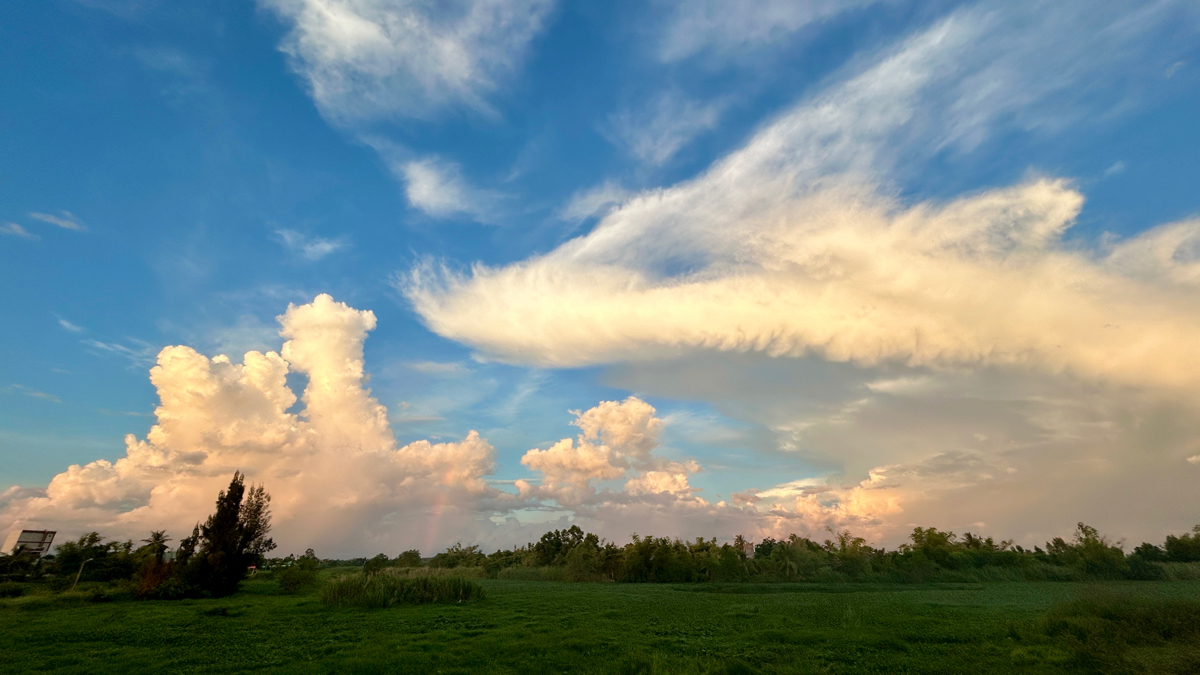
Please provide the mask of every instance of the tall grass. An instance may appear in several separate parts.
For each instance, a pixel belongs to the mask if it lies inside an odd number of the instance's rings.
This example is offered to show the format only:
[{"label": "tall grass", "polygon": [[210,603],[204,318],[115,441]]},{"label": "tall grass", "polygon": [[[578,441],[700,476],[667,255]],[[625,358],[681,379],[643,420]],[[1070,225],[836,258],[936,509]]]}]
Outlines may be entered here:
[{"label": "tall grass", "polygon": [[1165,580],[1178,581],[1200,580],[1200,563],[1191,563],[1170,562],[1166,563],[1158,563],[1162,566],[1164,573]]},{"label": "tall grass", "polygon": [[329,579],[320,590],[320,598],[323,603],[344,606],[371,608],[382,608],[400,604],[417,604],[471,601],[484,598],[484,588],[477,583],[459,576],[424,576],[408,578],[392,574],[380,574],[368,575],[360,574],[344,575]]},{"label": "tall grass", "polygon": [[436,577],[455,577],[476,579],[487,578],[488,574],[483,567],[473,566],[475,567],[463,567],[447,568],[425,567],[386,568],[380,573],[405,578]]},{"label": "tall grass", "polygon": [[497,573],[496,578],[506,580],[531,581],[567,581],[566,568],[561,566],[542,566],[538,567],[512,566],[501,570]]}]

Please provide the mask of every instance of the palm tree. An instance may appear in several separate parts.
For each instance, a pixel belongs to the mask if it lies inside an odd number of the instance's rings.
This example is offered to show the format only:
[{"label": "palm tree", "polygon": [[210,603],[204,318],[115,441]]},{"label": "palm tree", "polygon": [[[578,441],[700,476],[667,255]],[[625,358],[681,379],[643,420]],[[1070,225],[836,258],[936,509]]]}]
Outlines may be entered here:
[{"label": "palm tree", "polygon": [[170,538],[165,535],[165,531],[152,531],[149,538],[141,540],[150,546],[154,556],[157,565],[162,565],[164,556]]}]

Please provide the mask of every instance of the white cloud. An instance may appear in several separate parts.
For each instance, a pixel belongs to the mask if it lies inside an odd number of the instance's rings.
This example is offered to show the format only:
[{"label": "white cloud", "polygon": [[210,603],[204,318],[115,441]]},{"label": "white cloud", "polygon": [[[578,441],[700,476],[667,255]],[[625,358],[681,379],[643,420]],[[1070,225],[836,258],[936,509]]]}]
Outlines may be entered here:
[{"label": "white cloud", "polygon": [[560,212],[560,218],[567,221],[580,222],[595,215],[602,214],[612,207],[630,198],[634,193],[611,181],[607,181],[589,189],[579,191],[574,194]]},{"label": "white cloud", "polygon": [[[896,181],[940,152],[965,155],[1013,129],[1044,135],[1125,109],[1122,83],[1156,76],[1156,59],[1182,48],[1162,35],[1194,34],[1197,12],[1182,3],[1067,5],[1015,3],[1002,9],[966,8],[879,55],[764,126],[749,142],[692,180],[632,197],[606,215],[592,232],[543,255],[499,268],[476,265],[467,276],[420,265],[401,286],[431,330],[508,361],[546,366],[633,362],[613,369],[606,384],[661,396],[711,401],[724,415],[768,427],[782,456],[795,458],[795,473],[741,494],[738,511],[697,509],[714,522],[782,532],[845,524],[895,542],[908,522],[961,529],[983,521],[993,533],[1040,544],[1084,514],[1119,532],[1154,537],[1181,522],[1161,516],[1193,490],[1178,464],[1198,451],[1194,396],[1200,377],[1194,337],[1200,329],[1200,221],[1163,225],[1127,239],[1064,240],[1084,202],[1071,181],[1034,176],[1018,184],[938,201],[906,203],[893,196]],[[581,476],[597,476],[615,463],[569,441],[539,459],[560,473],[549,488],[574,490],[577,517],[601,519],[632,513],[613,501],[593,511]],[[742,378],[737,366],[763,361]]]},{"label": "white cloud", "polygon": [[275,231],[281,242],[294,253],[307,260],[314,261],[319,260],[329,255],[349,248],[349,241],[342,237],[332,239],[313,236],[308,236],[296,231],[288,229],[281,229]]},{"label": "white cloud", "polygon": [[[877,175],[922,149],[981,142],[1017,110],[1035,106],[1107,62],[1090,51],[1096,40],[1087,35],[1045,51],[1060,21],[1079,18],[1079,10],[1051,12],[1032,36],[1012,34],[1011,18],[969,9],[954,15],[900,45],[864,71],[800,104],[699,177],[664,190],[642,193],[605,217],[593,231],[546,255],[497,269],[477,265],[469,278],[417,267],[403,289],[432,330],[508,360],[541,365],[568,366],[651,358],[685,349],[760,350],[775,356],[812,354],[865,365],[892,362],[948,368],[998,365],[1154,386],[1192,386],[1200,377],[1200,359],[1189,345],[1200,311],[1193,294],[1174,285],[1200,269],[1190,244],[1195,226],[1184,223],[1146,233],[1103,251],[1086,252],[1060,242],[1084,202],[1067,181],[1043,179],[937,204],[903,205],[872,187]],[[1108,28],[1107,40],[1124,36],[1128,53],[1164,14],[1126,16],[1093,12],[1086,24]],[[1050,77],[1046,63],[1069,67],[1070,78]],[[1136,267],[1150,258],[1162,267],[1152,275]],[[1118,323],[1123,331],[1099,330]]]},{"label": "white cloud", "polygon": [[611,138],[640,162],[655,166],[664,165],[683,148],[701,135],[716,128],[726,103],[719,101],[701,103],[687,99],[680,92],[672,91],[658,96],[645,110],[637,112],[626,111],[610,116]]},{"label": "white cloud", "polygon": [[441,377],[459,377],[470,373],[472,371],[467,366],[459,362],[448,362],[419,361],[406,364],[408,368],[423,374]]},{"label": "white cloud", "polygon": [[[559,507],[570,508],[603,506],[614,501],[628,503],[627,496],[664,495],[679,500],[707,504],[693,495],[695,491],[688,483],[688,476],[701,470],[696,462],[674,462],[652,453],[658,446],[663,423],[652,406],[634,396],[622,402],[606,401],[584,412],[574,411],[577,419],[571,423],[582,429],[576,442],[569,438],[561,440],[545,450],[530,449],[520,463],[543,475],[539,485],[518,479],[515,484],[522,496],[553,500]],[[595,482],[611,481],[626,478],[623,494],[607,489],[598,490]]]},{"label": "white cloud", "polygon": [[59,325],[64,329],[68,331],[76,333],[83,332],[83,328],[70,322],[63,318],[59,318],[58,321]]},{"label": "white cloud", "polygon": [[495,223],[498,216],[499,194],[474,188],[467,184],[458,165],[435,157],[426,157],[418,160],[407,161],[396,165],[393,170],[406,184],[406,197],[412,206],[435,218],[447,218],[464,215],[482,223]]},{"label": "white cloud", "polygon": [[56,226],[62,228],[77,231],[86,231],[86,225],[76,216],[69,211],[61,210],[57,215],[44,213],[33,212],[29,214],[30,217]]},{"label": "white cloud", "polygon": [[396,116],[426,117],[447,106],[462,106],[487,113],[491,110],[485,99],[520,65],[530,40],[538,33],[553,4],[550,0],[459,0],[448,3],[428,3],[411,0],[259,0],[291,28],[280,48],[290,56],[294,69],[307,81],[312,97],[323,114],[340,125]]},{"label": "white cloud", "polygon": [[0,234],[15,236],[27,239],[34,240],[40,239],[37,235],[30,233],[18,224],[9,222],[0,226]]},{"label": "white cloud", "polygon": [[1108,177],[1120,174],[1124,172],[1126,168],[1125,162],[1121,161],[1116,161],[1103,172],[1104,177]]},{"label": "white cloud", "polygon": [[[473,431],[458,443],[421,442],[397,448],[384,410],[364,387],[362,342],[375,325],[374,314],[354,310],[323,295],[306,305],[290,307],[280,319],[282,336],[287,339],[280,353],[248,352],[240,365],[221,355],[210,359],[185,346],[162,349],[150,376],[160,398],[156,423],[144,439],[126,436],[126,455],[113,463],[105,460],[73,466],[53,479],[44,493],[11,499],[0,515],[0,522],[53,522],[61,529],[97,529],[113,535],[166,527],[180,533],[211,509],[213,498],[235,469],[243,470],[252,482],[265,482],[272,495],[278,538],[288,547],[375,547],[379,541],[418,546],[445,545],[460,537],[475,537],[502,495],[482,482],[493,466],[491,446]],[[286,412],[297,399],[284,380],[290,370],[308,375],[302,414]],[[385,525],[399,518],[404,526]]]},{"label": "white cloud", "polygon": [[783,41],[805,26],[855,8],[873,4],[876,0],[692,0],[688,2],[673,3],[659,49],[660,58],[668,63],[700,54],[729,56],[740,52]]},{"label": "white cloud", "polygon": [[108,343],[92,339],[82,340],[81,344],[94,349],[120,356],[129,360],[133,366],[142,367],[153,363],[154,357],[154,347],[147,342],[131,338],[126,341],[132,344],[125,344],[112,342]]},{"label": "white cloud", "polygon": [[12,384],[0,389],[5,393],[15,393],[47,401],[53,403],[62,403],[61,399],[51,394],[17,384]]}]

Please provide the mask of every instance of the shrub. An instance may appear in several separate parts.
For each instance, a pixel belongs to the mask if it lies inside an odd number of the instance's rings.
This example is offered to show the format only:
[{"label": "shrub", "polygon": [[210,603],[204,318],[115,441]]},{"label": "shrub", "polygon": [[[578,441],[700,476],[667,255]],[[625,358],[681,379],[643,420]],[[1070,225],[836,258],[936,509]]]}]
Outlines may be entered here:
[{"label": "shrub", "polygon": [[181,578],[177,576],[172,576],[150,589],[139,593],[140,598],[154,600],[177,600],[197,596],[197,590]]},{"label": "shrub", "polygon": [[301,588],[315,584],[317,580],[318,572],[314,569],[310,569],[296,565],[285,568],[276,574],[280,587],[287,592],[295,592]]},{"label": "shrub", "polygon": [[315,584],[317,580],[320,567],[320,560],[316,555],[312,548],[306,550],[305,554],[297,558],[290,556],[286,559],[287,566],[277,572],[276,576],[282,589],[287,592],[294,592],[303,587]]},{"label": "shrub", "polygon": [[25,593],[26,589],[24,585],[10,582],[0,583],[0,598],[14,598],[19,597]]},{"label": "shrub", "polygon": [[331,579],[321,588],[320,598],[323,603],[349,607],[382,608],[400,604],[419,604],[449,602],[465,602],[483,598],[485,589],[477,583],[461,577],[451,577],[426,576],[410,578],[389,574],[368,575],[359,573]]}]

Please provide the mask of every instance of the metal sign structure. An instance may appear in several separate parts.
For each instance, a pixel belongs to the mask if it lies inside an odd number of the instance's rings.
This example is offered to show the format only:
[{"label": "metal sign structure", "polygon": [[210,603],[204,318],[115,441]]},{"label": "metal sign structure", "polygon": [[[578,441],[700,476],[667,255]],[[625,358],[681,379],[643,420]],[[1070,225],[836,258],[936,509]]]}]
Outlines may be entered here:
[{"label": "metal sign structure", "polygon": [[57,531],[41,530],[12,530],[6,539],[2,550],[4,554],[12,554],[19,546],[28,551],[36,553],[39,557],[48,554]]}]

